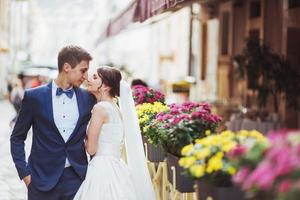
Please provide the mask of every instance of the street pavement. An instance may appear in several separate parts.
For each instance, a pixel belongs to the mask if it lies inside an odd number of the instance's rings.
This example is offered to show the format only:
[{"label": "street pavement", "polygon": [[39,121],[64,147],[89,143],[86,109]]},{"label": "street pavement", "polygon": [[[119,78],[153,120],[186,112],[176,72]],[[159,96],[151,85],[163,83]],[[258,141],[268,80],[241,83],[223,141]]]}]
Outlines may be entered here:
[{"label": "street pavement", "polygon": [[[8,101],[2,100],[0,103],[0,200],[26,200],[26,192],[27,190],[25,185],[19,178],[10,154],[10,145],[9,138],[10,140],[11,129],[9,125],[10,120],[14,117],[15,113],[14,109]],[[28,134],[26,143],[25,144],[26,154],[27,156],[31,145],[31,134]]]}]

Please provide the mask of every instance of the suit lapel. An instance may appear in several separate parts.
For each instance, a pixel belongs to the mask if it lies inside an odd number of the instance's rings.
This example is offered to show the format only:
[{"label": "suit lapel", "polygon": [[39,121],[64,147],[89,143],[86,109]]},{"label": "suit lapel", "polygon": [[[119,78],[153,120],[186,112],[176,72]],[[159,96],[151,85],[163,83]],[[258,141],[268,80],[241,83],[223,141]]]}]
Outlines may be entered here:
[{"label": "suit lapel", "polygon": [[74,89],[76,95],[77,103],[79,114],[78,120],[74,129],[67,142],[69,142],[74,136],[74,134],[75,136],[80,125],[83,114],[83,108],[84,110],[83,106],[84,102],[82,94],[80,90],[81,89],[75,88]]},{"label": "suit lapel", "polygon": [[53,113],[53,109],[52,92],[52,82],[50,82],[47,86],[46,96],[45,100],[46,98],[46,104],[45,106],[47,110],[48,117],[51,123],[54,127],[57,132],[59,133],[59,131],[55,123]]}]

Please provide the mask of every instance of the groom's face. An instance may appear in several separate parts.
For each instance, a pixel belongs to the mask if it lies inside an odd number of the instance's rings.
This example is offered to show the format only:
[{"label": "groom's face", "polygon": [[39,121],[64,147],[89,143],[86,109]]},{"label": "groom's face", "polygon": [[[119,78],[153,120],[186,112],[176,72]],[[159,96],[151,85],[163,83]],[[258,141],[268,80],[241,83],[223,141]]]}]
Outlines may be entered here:
[{"label": "groom's face", "polygon": [[83,60],[73,68],[70,68],[68,72],[68,75],[69,83],[75,87],[80,87],[81,84],[86,80],[88,75],[87,72],[89,68],[89,61],[87,61]]}]

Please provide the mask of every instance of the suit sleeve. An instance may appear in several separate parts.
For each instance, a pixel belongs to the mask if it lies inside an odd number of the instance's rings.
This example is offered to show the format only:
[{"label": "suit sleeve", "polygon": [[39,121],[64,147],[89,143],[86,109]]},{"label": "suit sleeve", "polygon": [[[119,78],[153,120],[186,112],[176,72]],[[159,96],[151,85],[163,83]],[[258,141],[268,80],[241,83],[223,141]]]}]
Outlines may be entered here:
[{"label": "suit sleeve", "polygon": [[92,110],[92,109],[97,102],[97,100],[94,95],[90,94],[89,95],[89,100],[90,110]]},{"label": "suit sleeve", "polygon": [[33,115],[32,110],[32,103],[34,102],[31,102],[27,91],[25,91],[24,97],[22,101],[22,105],[15,125],[12,132],[10,139],[11,149],[11,154],[17,170],[20,179],[22,179],[26,176],[30,174],[30,173],[29,169],[25,160],[25,151],[24,149],[25,143],[24,143],[27,137],[28,132],[32,124],[32,119]]}]

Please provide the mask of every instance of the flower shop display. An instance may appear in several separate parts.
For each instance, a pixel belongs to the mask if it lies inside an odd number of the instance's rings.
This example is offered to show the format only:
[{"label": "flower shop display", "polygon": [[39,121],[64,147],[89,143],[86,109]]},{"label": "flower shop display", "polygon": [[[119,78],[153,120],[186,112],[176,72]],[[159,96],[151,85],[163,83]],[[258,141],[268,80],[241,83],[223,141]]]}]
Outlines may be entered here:
[{"label": "flower shop display", "polygon": [[186,173],[197,180],[197,184],[201,191],[199,196],[205,199],[210,196],[217,200],[224,199],[244,199],[243,194],[236,188],[232,187],[231,177],[236,173],[236,168],[229,158],[245,151],[240,145],[247,144],[249,147],[261,141],[266,141],[266,138],[260,133],[256,131],[241,131],[237,133],[229,131],[225,131],[219,134],[210,135],[210,131],[207,131],[208,136],[200,139],[197,139],[195,144],[186,145],[181,152],[184,157],[179,160],[179,165],[184,168]]},{"label": "flower shop display", "polygon": [[175,185],[176,189],[181,192],[194,192],[193,183],[193,179],[182,175],[184,169],[178,165],[178,160],[181,155],[180,151],[182,147],[190,143],[193,143],[198,138],[205,136],[205,131],[208,130],[215,132],[221,120],[219,116],[212,114],[210,106],[206,103],[186,102],[182,104],[170,104],[170,109],[160,113],[156,115],[155,121],[152,121],[151,127],[156,130],[157,141],[152,139],[153,143],[161,144],[167,154],[168,178],[169,182]]},{"label": "flower shop display", "polygon": [[137,105],[145,103],[150,103],[159,102],[164,103],[165,101],[165,96],[160,92],[149,87],[146,87],[141,85],[137,85],[132,87],[133,96],[135,104],[136,105]]},{"label": "flower shop display", "polygon": [[178,163],[180,158],[170,153],[167,153],[167,160],[168,172],[167,170],[168,176],[168,180],[174,187],[175,185],[176,190],[182,193],[187,193],[194,192],[194,182],[192,178],[184,175],[184,170]]},{"label": "flower shop display", "polygon": [[212,114],[210,104],[205,103],[186,102],[182,104],[171,104],[170,109],[163,112],[157,114],[156,118],[151,125],[151,126],[157,130],[158,134],[158,140],[152,142],[156,143],[160,143],[166,151],[176,156],[180,157],[181,155],[180,151],[182,147],[186,145],[194,142],[197,138],[201,138],[205,136],[205,131],[216,132],[218,126],[222,119],[218,115]]},{"label": "flower shop display", "polygon": [[[158,145],[157,129],[156,129],[151,126],[151,123],[155,118],[158,113],[168,111],[169,107],[160,102],[155,102],[153,103],[144,103],[136,106],[139,123],[141,130],[144,142],[145,144],[146,142],[147,146],[146,152],[147,151],[148,160],[152,162],[161,162],[163,161],[165,157],[165,153],[162,148],[161,145]],[[152,144],[154,143],[155,145]]]},{"label": "flower shop display", "polygon": [[300,195],[300,131],[289,131],[283,130],[269,133],[268,137],[270,142],[268,144],[262,143],[253,146],[234,158],[238,171],[232,180],[250,195],[255,196],[259,195],[262,193],[269,195],[269,199],[286,200],[298,200]]}]

